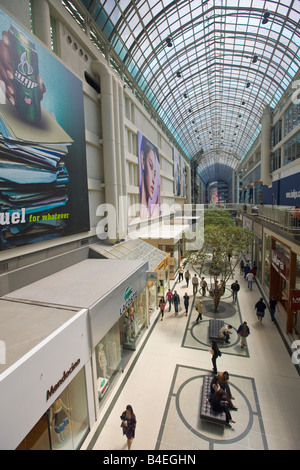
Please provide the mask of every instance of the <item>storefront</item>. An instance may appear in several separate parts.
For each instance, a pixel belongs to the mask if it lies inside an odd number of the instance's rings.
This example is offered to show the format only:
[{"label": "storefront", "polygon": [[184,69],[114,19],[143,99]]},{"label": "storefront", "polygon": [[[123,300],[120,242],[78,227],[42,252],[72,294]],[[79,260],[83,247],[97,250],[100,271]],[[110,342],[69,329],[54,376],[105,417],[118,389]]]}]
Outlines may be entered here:
[{"label": "storefront", "polygon": [[95,367],[95,371],[97,387],[96,394],[98,400],[97,409],[100,408],[112,389],[115,381],[123,370],[130,359],[132,354],[136,349],[144,331],[148,324],[148,319],[147,296],[146,287],[138,296],[137,291],[133,291],[134,288],[130,287],[131,294],[119,310],[119,319],[117,318],[115,323],[96,345],[94,349],[93,360]]},{"label": "storefront", "polygon": [[298,312],[295,308],[296,305],[295,300],[300,284],[300,258],[299,253],[294,252],[300,248],[295,246],[290,246],[283,241],[272,236],[270,237],[269,264],[269,298],[274,297],[279,302],[286,314],[285,325],[287,333],[294,334],[299,334],[299,325]]},{"label": "storefront", "polygon": [[[7,348],[6,363],[1,365],[0,386],[1,401],[0,406],[1,417],[0,428],[0,449],[5,450],[67,450],[78,449],[89,432],[91,419],[93,421],[93,399],[88,330],[88,313],[85,309],[78,312],[62,308],[32,304],[17,299],[13,294],[1,300],[1,318],[6,320],[1,332]],[[14,334],[10,335],[13,327]]]},{"label": "storefront", "polygon": [[[52,404],[46,411],[32,429],[17,447],[16,450],[74,450],[79,449],[89,430],[89,422],[85,373],[84,368],[81,368],[69,385],[64,388]],[[75,363],[77,367],[78,359]]]},{"label": "storefront", "polygon": [[115,245],[111,245],[99,242],[91,246],[93,251],[108,259],[118,259],[122,260],[129,259],[143,260],[148,262],[148,272],[147,295],[149,320],[158,307],[159,298],[163,296],[169,286],[169,282],[171,277],[171,272],[174,273],[175,267],[175,260],[167,253],[147,242],[139,239],[129,239]]},{"label": "storefront", "polygon": [[6,363],[0,366],[1,421],[0,426],[0,448],[5,449],[71,450],[78,449],[98,416],[103,399],[113,389],[114,379],[124,368],[128,360],[128,354],[135,350],[144,330],[148,323],[147,282],[148,262],[126,261],[89,258],[3,296],[1,301],[2,342],[7,346]]},{"label": "storefront", "polygon": [[89,307],[89,317],[91,336],[91,345],[92,371],[94,379],[95,413],[97,417],[105,401],[113,389],[117,379],[124,369],[129,361],[149,323],[147,293],[147,280],[148,262],[130,260],[102,259],[97,261],[102,265],[103,283],[98,291],[98,300]]}]

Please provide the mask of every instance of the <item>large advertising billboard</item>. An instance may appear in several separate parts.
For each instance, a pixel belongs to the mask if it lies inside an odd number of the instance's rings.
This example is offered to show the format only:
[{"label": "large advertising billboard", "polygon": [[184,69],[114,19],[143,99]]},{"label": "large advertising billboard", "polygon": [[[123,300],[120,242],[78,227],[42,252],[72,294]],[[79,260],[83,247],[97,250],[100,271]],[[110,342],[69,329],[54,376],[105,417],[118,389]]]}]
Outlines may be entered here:
[{"label": "large advertising billboard", "polygon": [[6,13],[0,10],[0,83],[1,87],[0,106],[0,250],[60,237],[89,230],[89,216],[86,159],[84,114],[82,82],[74,75],[53,55],[9,17]]},{"label": "large advertising billboard", "polygon": [[142,134],[138,130],[138,148],[139,170],[140,207],[140,218],[146,218],[160,215],[161,213],[160,184],[161,186],[160,175],[160,161],[158,148],[154,145]]}]

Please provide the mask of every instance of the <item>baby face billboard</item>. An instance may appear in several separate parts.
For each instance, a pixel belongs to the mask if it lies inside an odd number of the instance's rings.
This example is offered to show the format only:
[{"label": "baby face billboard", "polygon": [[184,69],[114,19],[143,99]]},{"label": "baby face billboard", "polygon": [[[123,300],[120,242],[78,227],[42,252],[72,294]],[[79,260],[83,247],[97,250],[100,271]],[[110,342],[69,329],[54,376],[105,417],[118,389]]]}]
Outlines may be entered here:
[{"label": "baby face billboard", "polygon": [[157,147],[152,144],[149,140],[138,131],[138,147],[139,169],[140,208],[140,217],[144,218],[161,215],[160,185],[160,166],[159,153]]},{"label": "baby face billboard", "polygon": [[0,83],[1,87],[0,106],[0,250],[51,239],[89,230],[89,219],[83,100],[82,83],[53,55],[9,17],[6,13],[0,10]]}]

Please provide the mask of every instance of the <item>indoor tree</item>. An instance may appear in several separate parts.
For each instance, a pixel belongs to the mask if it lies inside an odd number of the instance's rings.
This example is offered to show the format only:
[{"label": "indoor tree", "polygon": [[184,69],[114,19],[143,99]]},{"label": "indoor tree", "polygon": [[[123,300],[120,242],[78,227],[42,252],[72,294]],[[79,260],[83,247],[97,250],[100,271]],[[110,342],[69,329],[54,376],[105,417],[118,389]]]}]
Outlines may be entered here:
[{"label": "indoor tree", "polygon": [[226,283],[229,279],[240,260],[243,252],[248,250],[253,238],[253,234],[249,230],[236,225],[229,212],[222,210],[215,210],[211,211],[207,210],[205,214],[204,221],[204,237],[202,247],[198,250],[186,252],[185,257],[184,265],[190,264],[200,277],[204,266],[205,262],[210,261],[209,273],[212,280],[212,295],[215,310],[217,310],[222,295],[223,295]]}]

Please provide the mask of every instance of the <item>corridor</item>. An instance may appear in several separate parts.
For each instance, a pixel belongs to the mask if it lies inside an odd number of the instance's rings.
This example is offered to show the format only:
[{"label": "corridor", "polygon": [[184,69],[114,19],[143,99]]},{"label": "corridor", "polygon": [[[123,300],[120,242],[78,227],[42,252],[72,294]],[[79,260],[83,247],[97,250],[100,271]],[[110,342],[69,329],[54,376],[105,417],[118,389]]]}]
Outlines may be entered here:
[{"label": "corridor", "polygon": [[[300,433],[299,413],[294,411],[300,392],[300,381],[297,368],[293,363],[277,323],[273,324],[267,309],[262,325],[258,326],[254,306],[261,296],[259,288],[255,283],[252,291],[248,290],[247,283],[237,269],[235,276],[241,287],[236,305],[232,301],[230,286],[233,281],[229,280],[219,306],[219,313],[214,315],[211,298],[203,297],[204,314],[201,323],[196,323],[197,312],[195,306],[200,296],[199,292],[193,300],[191,284],[187,290],[185,281],[178,282],[176,278],[172,287],[179,293],[183,307],[183,293],[188,292],[190,299],[188,317],[183,310],[175,317],[174,306],[169,314],[167,306],[163,322],[158,314],[153,318],[147,335],[122,375],[114,393],[104,406],[100,418],[81,449],[108,450],[115,451],[127,449],[126,439],[122,434],[120,426],[120,416],[126,405],[131,404],[137,418],[136,434],[131,450],[157,450],[161,451],[200,450],[295,450],[300,448],[297,437]],[[212,368],[208,330],[208,320],[215,315],[233,326],[230,344],[219,345],[223,355],[218,360],[218,371],[228,370],[230,376],[230,384],[238,411],[233,411],[232,416],[236,423],[230,428],[202,421],[199,416],[202,381],[204,375],[212,375]],[[246,348],[242,350],[236,330],[243,321],[247,321],[250,331]],[[210,282],[204,271],[202,275]]]}]

